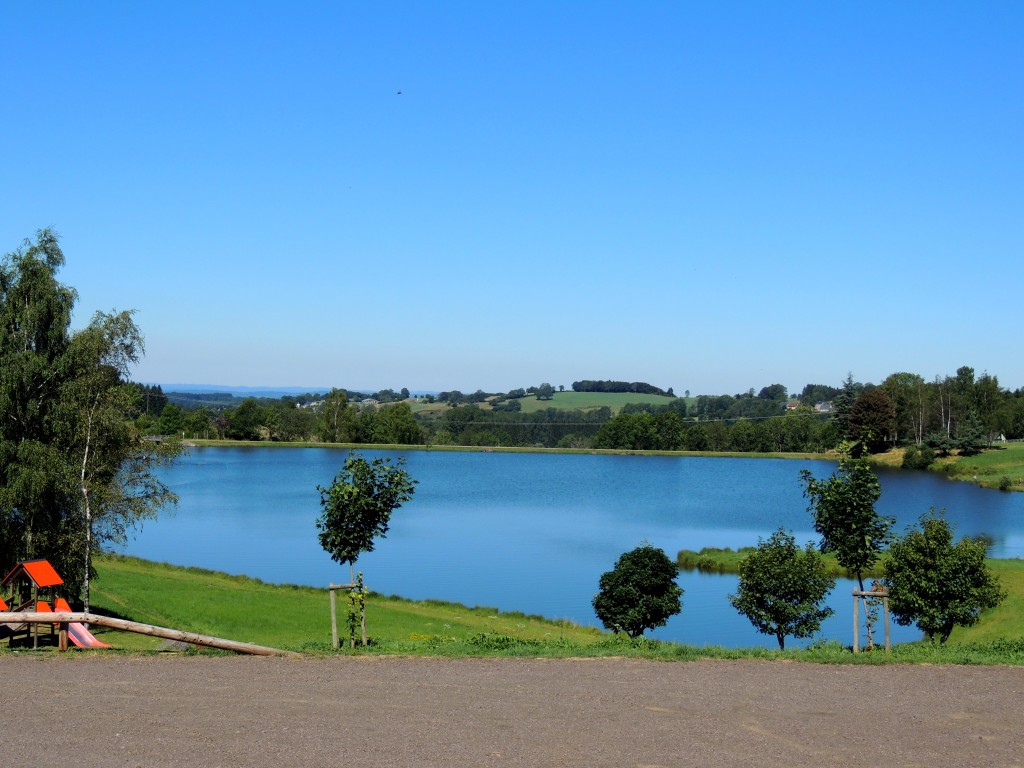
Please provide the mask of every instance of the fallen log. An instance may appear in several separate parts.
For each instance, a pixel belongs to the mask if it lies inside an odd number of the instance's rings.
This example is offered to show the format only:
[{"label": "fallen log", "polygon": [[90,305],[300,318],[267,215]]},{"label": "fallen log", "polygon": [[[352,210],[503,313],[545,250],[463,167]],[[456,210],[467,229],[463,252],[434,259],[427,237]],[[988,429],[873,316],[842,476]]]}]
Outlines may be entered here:
[{"label": "fallen log", "polygon": [[251,655],[300,657],[300,653],[246,643],[116,618],[81,612],[48,612],[44,613],[32,612],[0,612],[0,625],[9,624],[65,624],[74,622],[105,627],[113,629],[179,641],[195,645],[218,648]]}]

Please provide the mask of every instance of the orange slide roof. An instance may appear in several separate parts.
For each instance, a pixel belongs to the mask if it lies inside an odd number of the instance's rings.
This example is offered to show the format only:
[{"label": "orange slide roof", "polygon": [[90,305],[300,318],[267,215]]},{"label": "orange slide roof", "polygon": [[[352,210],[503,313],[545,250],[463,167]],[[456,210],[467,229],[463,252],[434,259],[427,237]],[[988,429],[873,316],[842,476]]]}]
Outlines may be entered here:
[{"label": "orange slide roof", "polygon": [[34,560],[20,563],[0,582],[0,586],[7,584],[23,572],[39,587],[48,587],[63,584],[63,580],[47,560]]}]

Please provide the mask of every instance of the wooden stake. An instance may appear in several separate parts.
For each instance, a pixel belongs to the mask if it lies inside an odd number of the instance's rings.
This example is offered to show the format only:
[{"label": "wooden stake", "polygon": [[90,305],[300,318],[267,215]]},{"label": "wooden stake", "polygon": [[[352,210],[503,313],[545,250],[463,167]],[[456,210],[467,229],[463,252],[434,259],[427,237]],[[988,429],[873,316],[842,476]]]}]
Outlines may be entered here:
[{"label": "wooden stake", "polygon": [[336,591],[333,587],[329,589],[330,599],[330,607],[332,634],[332,649],[339,649],[339,640],[337,626],[336,595]]},{"label": "wooden stake", "polygon": [[[854,610],[854,629],[853,652],[856,653],[859,651],[859,636],[858,598],[881,597],[883,602],[883,607],[885,626],[886,650],[888,653],[891,649],[888,602],[888,593],[887,589],[883,587],[878,591],[863,591],[856,589],[853,590]],[[865,604],[865,611],[869,610]]]}]

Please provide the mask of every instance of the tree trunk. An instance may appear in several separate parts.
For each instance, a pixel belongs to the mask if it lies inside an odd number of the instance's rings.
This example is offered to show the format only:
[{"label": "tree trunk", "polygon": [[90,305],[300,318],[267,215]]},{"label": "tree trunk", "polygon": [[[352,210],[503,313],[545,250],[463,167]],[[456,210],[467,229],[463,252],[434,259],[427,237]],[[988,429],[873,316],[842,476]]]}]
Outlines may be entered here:
[{"label": "tree trunk", "polygon": [[88,413],[86,424],[86,433],[80,477],[80,487],[83,498],[83,509],[85,525],[85,542],[83,588],[84,611],[88,613],[90,609],[90,603],[91,581],[90,577],[91,563],[92,531],[92,519],[90,497],[87,479],[88,475],[87,471],[91,446],[92,424],[95,410],[91,409]]}]

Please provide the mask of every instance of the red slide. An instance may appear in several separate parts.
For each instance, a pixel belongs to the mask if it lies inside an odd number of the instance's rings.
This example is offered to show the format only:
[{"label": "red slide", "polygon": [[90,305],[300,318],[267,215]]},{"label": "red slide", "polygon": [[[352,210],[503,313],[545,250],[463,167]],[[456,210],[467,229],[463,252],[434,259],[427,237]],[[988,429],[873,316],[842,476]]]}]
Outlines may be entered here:
[{"label": "red slide", "polygon": [[[75,646],[82,647],[105,648],[111,648],[112,646],[98,640],[83,624],[76,622],[72,622],[68,624],[68,637]],[[70,607],[63,598],[58,598],[55,602],[55,608],[57,612],[71,612]]]}]

